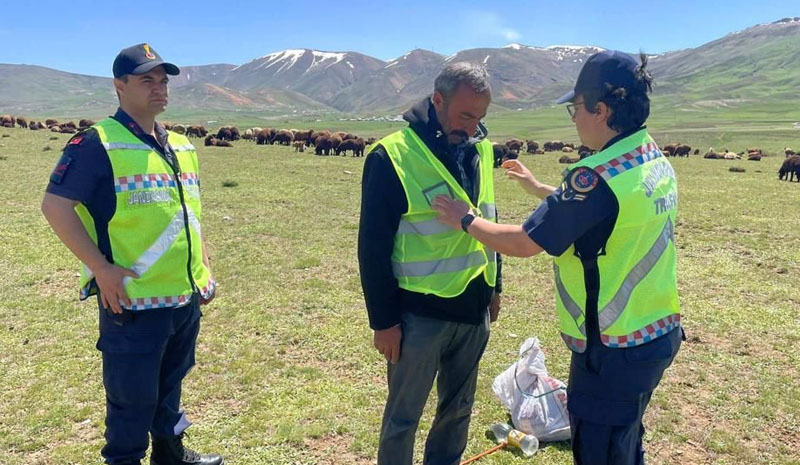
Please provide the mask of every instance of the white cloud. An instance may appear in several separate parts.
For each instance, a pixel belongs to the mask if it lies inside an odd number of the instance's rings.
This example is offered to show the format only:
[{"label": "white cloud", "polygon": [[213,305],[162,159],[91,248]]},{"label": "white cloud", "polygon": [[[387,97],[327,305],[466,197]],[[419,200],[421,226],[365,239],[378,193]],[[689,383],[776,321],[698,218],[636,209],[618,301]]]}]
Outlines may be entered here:
[{"label": "white cloud", "polygon": [[501,32],[504,38],[508,41],[514,42],[521,38],[521,34],[517,31],[513,29],[509,28],[505,28],[501,30]]},{"label": "white cloud", "polygon": [[507,42],[516,42],[522,38],[522,34],[517,30],[507,25],[504,20],[498,13],[485,11],[474,10],[470,10],[462,14],[462,20],[465,26],[465,32],[475,41],[484,46],[489,45],[484,42],[501,39]]}]

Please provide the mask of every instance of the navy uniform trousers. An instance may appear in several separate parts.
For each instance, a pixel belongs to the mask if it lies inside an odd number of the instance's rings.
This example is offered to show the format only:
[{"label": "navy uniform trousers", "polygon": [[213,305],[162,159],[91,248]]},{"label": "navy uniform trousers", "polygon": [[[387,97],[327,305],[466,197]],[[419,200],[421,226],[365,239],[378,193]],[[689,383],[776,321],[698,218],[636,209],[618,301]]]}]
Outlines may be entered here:
[{"label": "navy uniform trousers", "polygon": [[570,415],[573,457],[575,465],[644,465],[644,451],[642,445],[644,430],[642,418],[654,390],[659,383],[665,370],[672,362],[681,345],[683,330],[679,327],[669,333],[643,345],[621,349],[608,348],[597,341],[589,341],[586,352],[572,354],[568,387],[568,408]]},{"label": "navy uniform trousers", "polygon": [[195,362],[195,344],[199,329],[200,312],[198,300],[195,296],[189,305],[178,308],[154,309],[133,312],[127,311],[120,315],[114,314],[100,306],[98,350],[102,351],[103,367],[103,379],[106,395],[106,443],[101,452],[108,464],[125,463],[129,461],[136,463],[144,457],[149,443],[148,433],[159,437],[180,435],[190,424],[180,409],[181,383]]}]

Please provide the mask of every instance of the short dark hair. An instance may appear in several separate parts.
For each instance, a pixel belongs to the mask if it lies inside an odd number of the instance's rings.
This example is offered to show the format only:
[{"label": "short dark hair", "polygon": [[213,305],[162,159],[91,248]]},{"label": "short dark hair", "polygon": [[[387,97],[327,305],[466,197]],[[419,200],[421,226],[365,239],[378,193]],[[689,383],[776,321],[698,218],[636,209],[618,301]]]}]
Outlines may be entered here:
[{"label": "short dark hair", "polygon": [[460,84],[464,84],[468,86],[477,94],[491,93],[488,73],[485,67],[477,64],[466,62],[458,62],[449,64],[442,70],[435,80],[434,85],[434,91],[440,93],[446,101],[454,94]]},{"label": "short dark hair", "polygon": [[603,88],[595,91],[588,91],[583,94],[586,110],[593,114],[598,103],[603,102],[611,109],[612,113],[607,123],[610,128],[619,132],[625,132],[639,128],[645,123],[650,113],[650,100],[647,92],[652,92],[653,77],[646,68],[648,61],[647,55],[640,53],[640,64],[635,71],[635,82],[630,88],[620,87],[615,87],[605,82]]}]

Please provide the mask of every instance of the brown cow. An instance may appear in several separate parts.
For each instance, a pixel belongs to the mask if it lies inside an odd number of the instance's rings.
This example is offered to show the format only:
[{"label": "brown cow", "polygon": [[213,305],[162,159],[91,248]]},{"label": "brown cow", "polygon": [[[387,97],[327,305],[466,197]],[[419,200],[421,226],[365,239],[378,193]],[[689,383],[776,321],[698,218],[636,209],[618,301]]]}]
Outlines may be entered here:
[{"label": "brown cow", "polygon": [[296,131],[294,134],[294,140],[303,142],[307,146],[311,146],[311,137],[314,133],[313,129],[310,129],[306,131]]},{"label": "brown cow", "polygon": [[566,155],[562,155],[558,160],[559,163],[566,164],[572,164],[577,162],[580,160],[579,157],[570,157]]},{"label": "brown cow", "polygon": [[203,143],[207,146],[228,147],[233,147],[233,144],[227,141],[218,139],[212,135],[208,135]]},{"label": "brown cow", "polygon": [[15,118],[11,115],[3,115],[1,116],[0,117],[0,126],[7,127],[14,127],[16,123],[16,122]]},{"label": "brown cow", "polygon": [[353,152],[353,156],[363,156],[363,151],[365,145],[363,139],[346,139],[341,142],[336,149],[336,155],[339,155],[344,152],[346,156],[346,150],[350,150]]},{"label": "brown cow", "polygon": [[357,157],[363,157],[367,145],[366,141],[362,138],[358,137],[360,138],[355,139],[356,145],[357,146],[355,151],[354,152],[354,156]]},{"label": "brown cow", "polygon": [[325,155],[325,156],[329,155],[331,147],[330,136],[323,134],[317,136],[315,140],[315,154],[318,155]]},{"label": "brown cow", "polygon": [[290,146],[294,139],[293,133],[289,130],[282,129],[278,131],[273,138],[271,144],[278,143],[279,145],[283,145]]},{"label": "brown cow", "polygon": [[228,128],[230,127],[223,127],[218,130],[215,139],[222,140],[230,141],[234,140],[234,137],[232,131]]},{"label": "brown cow", "polygon": [[667,144],[660,148],[662,149],[661,150],[663,155],[668,157],[674,155],[677,147],[680,144]]},{"label": "brown cow", "polygon": [[592,155],[596,153],[596,151],[584,145],[580,145],[576,150],[578,152],[579,158],[581,160]]},{"label": "brown cow", "polygon": [[306,141],[305,141],[299,140],[301,141],[294,141],[292,144],[295,150],[295,152],[304,152],[304,149],[306,145]]},{"label": "brown cow", "polygon": [[690,155],[691,151],[691,146],[683,144],[676,146],[675,150],[672,154],[672,156],[676,156],[681,157],[685,156],[687,157]]},{"label": "brown cow", "polygon": [[566,153],[570,153],[574,152],[574,148],[570,147],[565,145],[561,150],[562,152]]},{"label": "brown cow", "polygon": [[42,124],[35,121],[31,121],[29,124],[29,129],[32,130],[39,130],[40,128],[40,124]]},{"label": "brown cow", "polygon": [[226,126],[223,128],[225,128],[229,129],[233,138],[229,140],[234,141],[238,140],[241,138],[239,130],[236,126]]},{"label": "brown cow", "polygon": [[786,178],[786,180],[791,182],[794,177],[796,177],[798,182],[800,182],[800,156],[796,155],[793,155],[786,158],[783,162],[781,167],[778,172],[779,177],[780,181]]},{"label": "brown cow", "polygon": [[28,127],[28,122],[26,118],[24,117],[17,117],[16,120],[17,125],[21,127],[22,128],[27,129]]},{"label": "brown cow", "polygon": [[52,126],[57,125],[59,124],[57,120],[53,119],[46,119],[45,121],[45,125],[47,128],[51,128]]},{"label": "brown cow", "polygon": [[93,120],[89,119],[81,119],[79,122],[78,126],[80,129],[84,129],[92,126],[96,123]]},{"label": "brown cow", "polygon": [[313,132],[309,140],[309,144],[312,145],[316,145],[316,142],[319,137],[324,136],[329,137],[330,135],[330,131],[326,130],[318,132]]},{"label": "brown cow", "polygon": [[787,147],[784,150],[785,155],[787,158],[791,156],[796,155],[796,151],[795,153],[791,148]]},{"label": "brown cow", "polygon": [[548,152],[553,151],[559,151],[564,147],[564,143],[562,141],[556,140],[554,141],[549,141],[544,143],[544,151]]},{"label": "brown cow", "polygon": [[532,140],[527,140],[526,143],[526,149],[527,153],[535,154],[538,149],[539,149],[540,145],[538,141]]},{"label": "brown cow", "polygon": [[265,129],[263,129],[257,133],[255,137],[257,146],[258,145],[265,145],[270,143],[271,136],[269,130]]},{"label": "brown cow", "polygon": [[522,140],[515,138],[514,138],[507,140],[505,143],[506,147],[511,151],[515,152],[519,152],[522,148],[524,146],[524,142]]},{"label": "brown cow", "polygon": [[761,161],[762,155],[755,153],[749,153],[747,159],[749,161]]},{"label": "brown cow", "polygon": [[60,132],[62,133],[73,134],[77,132],[77,129],[74,127],[72,127],[64,125],[63,127],[62,125]]},{"label": "brown cow", "polygon": [[334,151],[336,151],[339,146],[342,142],[342,141],[341,137],[335,134],[329,137],[330,144],[330,149]]},{"label": "brown cow", "polygon": [[53,126],[49,126],[49,128],[51,131],[52,132],[61,132],[61,127],[57,125],[51,125]]},{"label": "brown cow", "polygon": [[504,160],[508,159],[509,155],[513,152],[504,144],[499,144],[495,143],[493,146],[493,158],[494,162],[493,167],[498,168]]},{"label": "brown cow", "polygon": [[200,138],[202,137],[206,137],[208,133],[204,126],[200,125],[191,125],[186,128],[186,133],[187,137],[196,137]]}]

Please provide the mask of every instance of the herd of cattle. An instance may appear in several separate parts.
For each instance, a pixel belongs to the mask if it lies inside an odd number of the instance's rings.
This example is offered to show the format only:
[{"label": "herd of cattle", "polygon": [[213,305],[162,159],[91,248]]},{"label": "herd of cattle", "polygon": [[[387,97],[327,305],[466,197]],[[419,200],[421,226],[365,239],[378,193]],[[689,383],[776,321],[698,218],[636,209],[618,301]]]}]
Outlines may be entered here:
[{"label": "herd of cattle", "polygon": [[94,121],[87,119],[81,119],[77,125],[72,121],[61,123],[54,119],[47,119],[43,122],[29,121],[24,117],[19,116],[15,117],[11,115],[2,115],[0,118],[0,126],[8,128],[13,128],[17,126],[24,129],[39,130],[48,129],[53,132],[64,133],[75,133],[93,125]]},{"label": "herd of cattle", "polygon": [[[251,127],[241,132],[236,126],[222,126],[214,134],[201,125],[187,125],[164,122],[165,128],[189,137],[204,138],[205,146],[232,147],[234,141],[243,140],[253,142],[258,145],[281,145],[293,147],[296,152],[302,152],[313,147],[316,155],[347,155],[348,150],[354,157],[363,157],[366,148],[376,141],[375,136],[365,139],[356,135],[342,131],[323,131]],[[543,154],[547,152],[560,152],[564,154],[558,159],[559,163],[572,164],[596,152],[586,146],[555,140],[547,141],[541,144],[536,140],[512,138],[501,144],[497,143],[493,144],[494,161],[496,168],[505,160],[518,158],[521,151],[531,154]],[[47,129],[53,132],[72,134],[92,126],[94,121],[87,119],[82,119],[76,124],[72,121],[62,123],[54,119],[47,119],[43,122],[29,121],[23,116],[0,115],[0,126],[8,128],[18,127],[33,130],[42,130]],[[744,157],[751,161],[759,161],[766,155],[760,148],[751,147],[739,153],[731,152],[726,148],[719,152],[710,147],[703,155],[704,159],[738,160]],[[778,173],[780,179],[800,181],[800,154],[787,147],[784,151],[785,159]],[[700,149],[694,149],[687,144],[669,143],[660,148],[665,156],[678,157],[688,157],[692,155],[700,155]]]},{"label": "herd of cattle", "polygon": [[283,145],[293,147],[296,152],[302,152],[313,146],[315,154],[325,156],[332,155],[341,156],[351,152],[352,156],[363,157],[366,147],[377,140],[373,137],[365,139],[353,134],[342,131],[334,132],[327,130],[323,131],[267,128],[255,127],[248,128],[242,132],[236,126],[224,126],[218,129],[216,134],[210,133],[207,129],[200,125],[185,126],[180,124],[163,123],[166,128],[181,134],[185,134],[190,137],[204,137],[204,144],[208,146],[231,147],[233,141],[242,140],[253,142],[258,145]]}]

